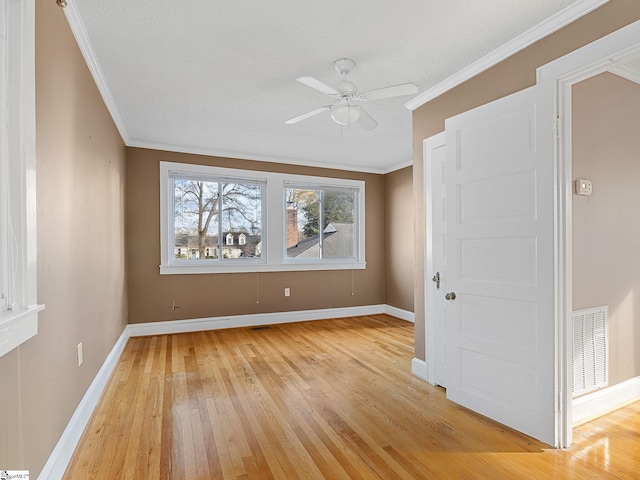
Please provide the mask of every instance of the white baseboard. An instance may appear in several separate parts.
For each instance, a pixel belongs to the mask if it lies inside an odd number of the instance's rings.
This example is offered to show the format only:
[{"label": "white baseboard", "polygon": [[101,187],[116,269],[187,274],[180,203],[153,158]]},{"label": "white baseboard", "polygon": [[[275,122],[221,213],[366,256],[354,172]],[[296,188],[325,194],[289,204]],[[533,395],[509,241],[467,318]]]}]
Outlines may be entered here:
[{"label": "white baseboard", "polygon": [[384,304],[384,313],[410,322],[415,323],[415,317],[414,313],[389,305]]},{"label": "white baseboard", "polygon": [[131,337],[201,331],[241,327],[269,325],[305,321],[379,314],[384,313],[385,305],[372,305],[367,306],[336,308],[312,310],[254,314],[184,320],[130,324],[127,328]]},{"label": "white baseboard", "polygon": [[[351,317],[387,313],[387,308],[395,309],[384,304],[365,306],[297,311],[209,318],[136,324],[128,324],[106,359],[75,411],[39,476],[38,480],[58,480],[62,477],[83,434],[111,374],[116,366],[128,339],[135,336],[167,334],[249,326],[254,326],[326,319]],[[388,313],[401,318],[398,314]]]},{"label": "white baseboard", "polygon": [[39,476],[38,480],[58,480],[62,478],[71,459],[77,445],[89,421],[107,383],[117,363],[129,337],[126,326],[123,332],[104,362],[79,404]]},{"label": "white baseboard", "polygon": [[426,381],[428,380],[427,366],[426,361],[413,357],[412,362],[412,374]]},{"label": "white baseboard", "polygon": [[574,426],[585,422],[608,413],[625,405],[640,399],[640,376],[618,384],[594,392],[575,399],[572,403],[572,422]]}]

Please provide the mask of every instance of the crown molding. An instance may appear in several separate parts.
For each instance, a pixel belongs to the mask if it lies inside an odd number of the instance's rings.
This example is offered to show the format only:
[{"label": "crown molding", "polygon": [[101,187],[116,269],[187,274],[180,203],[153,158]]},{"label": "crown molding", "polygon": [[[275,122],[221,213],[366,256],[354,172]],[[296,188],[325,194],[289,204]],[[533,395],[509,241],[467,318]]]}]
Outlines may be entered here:
[{"label": "crown molding", "polygon": [[607,3],[610,0],[582,0],[573,4],[507,43],[443,81],[427,90],[405,104],[406,108],[413,111],[430,101],[504,60],[527,47]]},{"label": "crown molding", "polygon": [[410,159],[405,161],[397,163],[388,167],[381,172],[381,173],[386,174],[408,167],[412,167],[413,165],[413,159]]},{"label": "crown molding", "polygon": [[123,141],[127,147],[133,147],[182,153],[212,156],[228,158],[313,167],[365,173],[384,174],[393,171],[396,167],[389,168],[385,167],[378,168],[351,166],[336,163],[303,161],[281,157],[276,157],[240,152],[225,151],[212,149],[139,141],[131,138],[128,132],[124,121],[100,66],[79,11],[74,2],[69,2],[63,10],[73,34],[97,87]]},{"label": "crown molding", "polygon": [[[352,166],[323,162],[304,161],[240,152],[221,151],[217,150],[138,141],[131,139],[112,93],[101,69],[75,2],[70,2],[63,10],[77,43],[99,91],[121,137],[126,146],[183,153],[276,163],[290,164],[320,168],[378,174],[386,174],[412,165],[412,160],[379,168]],[[610,0],[581,0],[567,8],[530,30],[442,82],[419,95],[405,105],[409,110],[414,110],[433,99],[544,37],[583,16],[604,4]]]},{"label": "crown molding", "polygon": [[614,74],[636,83],[640,85],[640,69],[636,67],[624,64],[614,65],[607,70]]},{"label": "crown molding", "polygon": [[216,150],[212,149],[193,147],[189,147],[133,140],[125,143],[128,147],[141,148],[153,150],[199,155],[203,155],[224,158],[284,164],[345,171],[365,173],[380,174],[389,173],[383,168],[377,168],[363,167],[325,162],[302,161],[299,159],[288,159],[284,157],[275,157],[264,155],[257,155],[248,153]]},{"label": "crown molding", "polygon": [[101,69],[88,36],[84,23],[74,2],[69,2],[63,9],[65,16],[73,34],[101,96],[112,118],[119,133],[125,144],[128,144],[129,138],[126,127],[111,91]]}]

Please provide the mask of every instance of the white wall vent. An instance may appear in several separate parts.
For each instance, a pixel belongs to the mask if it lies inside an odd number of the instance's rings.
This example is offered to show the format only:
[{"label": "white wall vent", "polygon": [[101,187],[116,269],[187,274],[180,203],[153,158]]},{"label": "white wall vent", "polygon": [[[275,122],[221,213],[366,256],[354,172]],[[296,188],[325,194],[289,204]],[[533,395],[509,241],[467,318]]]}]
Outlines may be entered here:
[{"label": "white wall vent", "polygon": [[572,315],[573,327],[573,354],[572,358],[573,376],[572,392],[574,397],[578,396],[608,385],[608,306],[592,308],[574,311]]}]

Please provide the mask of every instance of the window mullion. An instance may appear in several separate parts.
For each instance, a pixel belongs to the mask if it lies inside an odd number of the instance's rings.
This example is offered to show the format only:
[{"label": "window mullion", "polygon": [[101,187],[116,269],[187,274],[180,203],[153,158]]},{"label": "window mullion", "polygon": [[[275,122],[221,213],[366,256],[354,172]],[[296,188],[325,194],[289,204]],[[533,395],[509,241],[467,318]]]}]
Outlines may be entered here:
[{"label": "window mullion", "polygon": [[319,191],[318,221],[319,249],[319,258],[322,259],[324,258],[323,246],[324,240],[324,211],[323,213],[324,207],[324,188]]},{"label": "window mullion", "polygon": [[217,207],[217,212],[216,216],[217,220],[218,242],[217,241],[218,257],[218,261],[223,261],[223,246],[226,241],[223,237],[223,197],[223,182],[218,182],[218,190]]}]

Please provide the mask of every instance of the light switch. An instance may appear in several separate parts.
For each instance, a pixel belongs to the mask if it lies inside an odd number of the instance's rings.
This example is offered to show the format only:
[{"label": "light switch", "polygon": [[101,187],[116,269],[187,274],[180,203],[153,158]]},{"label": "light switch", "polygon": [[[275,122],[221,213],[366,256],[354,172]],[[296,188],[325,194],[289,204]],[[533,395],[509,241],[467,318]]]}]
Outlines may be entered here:
[{"label": "light switch", "polygon": [[592,181],[585,179],[577,179],[575,182],[575,186],[576,194],[579,195],[588,196],[592,194]]}]

